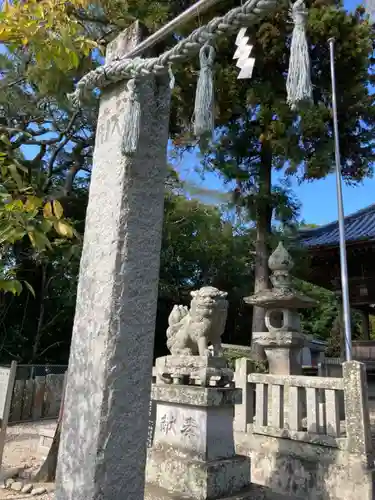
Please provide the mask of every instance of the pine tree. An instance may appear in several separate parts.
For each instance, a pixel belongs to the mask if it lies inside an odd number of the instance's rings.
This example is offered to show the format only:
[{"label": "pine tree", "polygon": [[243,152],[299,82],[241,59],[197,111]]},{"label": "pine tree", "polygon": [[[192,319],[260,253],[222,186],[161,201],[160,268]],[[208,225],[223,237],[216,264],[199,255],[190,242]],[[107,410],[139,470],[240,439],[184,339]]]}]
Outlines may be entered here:
[{"label": "pine tree", "polygon": [[[257,230],[255,284],[255,292],[268,287],[268,260],[272,219],[276,216],[284,222],[291,218],[297,206],[283,185],[272,186],[272,178],[275,171],[287,181],[289,176],[294,175],[302,182],[323,178],[332,171],[334,164],[334,152],[328,39],[334,35],[336,39],[336,70],[342,171],[346,182],[357,182],[372,172],[372,163],[374,159],[372,134],[374,129],[374,97],[368,89],[373,79],[371,69],[373,65],[372,53],[374,42],[374,31],[361,7],[353,13],[346,12],[341,5],[327,0],[317,0],[310,4],[308,30],[311,57],[312,79],[314,90],[314,104],[296,112],[291,111],[286,103],[285,84],[288,66],[288,48],[290,43],[291,27],[288,23],[288,10],[285,4],[262,24],[252,31],[251,41],[254,45],[256,64],[253,79],[238,84],[242,105],[234,98],[231,107],[231,114],[221,130],[218,139],[206,156],[205,161],[206,167],[219,171],[226,182],[232,183],[237,205],[245,209],[250,220],[255,222]],[[264,327],[263,312],[254,310],[253,331],[262,331]]]}]

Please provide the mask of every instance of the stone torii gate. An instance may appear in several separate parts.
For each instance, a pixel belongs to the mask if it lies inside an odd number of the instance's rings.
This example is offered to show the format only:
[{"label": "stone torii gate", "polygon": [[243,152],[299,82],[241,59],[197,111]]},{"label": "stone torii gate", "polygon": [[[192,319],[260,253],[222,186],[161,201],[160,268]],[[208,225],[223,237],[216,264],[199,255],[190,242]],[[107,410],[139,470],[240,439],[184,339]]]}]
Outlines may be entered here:
[{"label": "stone torii gate", "polygon": [[[155,59],[125,58],[142,41],[142,29],[138,22],[123,32],[108,48],[105,65],[84,77],[78,84],[73,101],[78,104],[85,91],[98,87],[102,89],[87,213],[68,375],[56,483],[55,500],[117,500],[121,498],[140,500],[144,499],[144,473],[146,461],[146,446],[159,270],[170,102],[170,63],[182,61],[198,53],[200,48],[220,35],[233,33],[243,26],[256,22],[277,5],[277,0],[249,0],[240,7],[198,29],[172,49]],[[127,78],[131,84],[124,85]]]}]

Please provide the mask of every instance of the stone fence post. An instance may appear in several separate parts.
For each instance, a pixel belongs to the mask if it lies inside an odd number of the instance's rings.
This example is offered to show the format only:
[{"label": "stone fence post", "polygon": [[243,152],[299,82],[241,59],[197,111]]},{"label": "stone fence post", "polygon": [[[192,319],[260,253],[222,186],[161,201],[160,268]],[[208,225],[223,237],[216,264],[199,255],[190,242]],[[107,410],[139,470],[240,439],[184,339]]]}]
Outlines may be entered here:
[{"label": "stone fence post", "polygon": [[234,431],[245,432],[247,431],[247,425],[252,422],[254,411],[254,391],[252,385],[248,383],[248,376],[253,370],[253,362],[247,358],[240,358],[235,360],[235,387],[242,389],[242,403],[235,405]]},{"label": "stone fence post", "polygon": [[[140,113],[140,133],[134,154],[123,154],[123,137],[127,100],[134,97],[123,80],[106,88],[101,95],[91,181],[79,278],[76,309],[70,355],[56,483],[55,500],[117,500],[121,498],[144,500],[146,454],[149,414],[150,384],[152,368],[164,199],[170,99],[171,91],[166,76],[147,75],[141,78],[137,96]],[[106,62],[125,55],[141,42],[142,30],[137,21],[112,42],[107,52]]]},{"label": "stone fence post", "polygon": [[365,364],[357,361],[343,362],[344,393],[346,420],[347,444],[347,450],[351,453],[363,456],[364,460],[371,460],[372,451],[372,444],[369,414],[367,378]]}]

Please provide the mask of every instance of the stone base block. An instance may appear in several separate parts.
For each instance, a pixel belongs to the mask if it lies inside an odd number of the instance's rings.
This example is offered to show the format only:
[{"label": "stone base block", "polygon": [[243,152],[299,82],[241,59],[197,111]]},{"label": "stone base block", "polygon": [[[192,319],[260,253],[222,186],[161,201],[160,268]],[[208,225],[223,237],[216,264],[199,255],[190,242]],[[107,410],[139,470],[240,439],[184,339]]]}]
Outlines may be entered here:
[{"label": "stone base block", "polygon": [[250,486],[250,459],[245,456],[236,455],[230,458],[203,462],[183,458],[171,449],[154,449],[149,450],[146,472],[146,484],[159,487],[173,493],[178,492],[181,498],[192,498],[196,500],[203,500],[227,497]]},{"label": "stone base block", "polygon": [[191,355],[179,356],[169,355],[157,359],[155,365],[155,370],[157,379],[157,383],[176,384],[195,384],[203,386],[208,386],[212,384],[222,387],[232,383],[233,379],[233,370],[228,369],[225,357],[203,356],[189,356]]},{"label": "stone base block", "polygon": [[235,455],[233,432],[234,402],[241,400],[241,391],[237,389],[225,388],[205,388],[193,386],[154,385],[152,389],[152,397],[157,403],[154,438],[153,443],[155,449],[175,452],[179,457],[203,462],[229,458]]},{"label": "stone base block", "polygon": [[[145,500],[196,500],[196,496],[195,498],[183,495],[176,493],[172,493],[164,489],[157,486],[153,486],[147,485],[145,491]],[[243,490],[243,491],[233,495],[222,497],[213,497],[209,500],[263,500],[266,498],[264,496],[260,497],[254,496],[254,488],[250,487]]]}]

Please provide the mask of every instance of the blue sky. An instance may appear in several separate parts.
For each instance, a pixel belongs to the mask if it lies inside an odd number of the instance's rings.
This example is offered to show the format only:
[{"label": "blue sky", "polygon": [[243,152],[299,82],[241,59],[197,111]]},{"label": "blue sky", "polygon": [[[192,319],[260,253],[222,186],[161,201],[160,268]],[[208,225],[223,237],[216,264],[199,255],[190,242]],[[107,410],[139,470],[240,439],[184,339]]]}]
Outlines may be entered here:
[{"label": "blue sky", "polygon": [[[337,219],[336,181],[334,175],[330,175],[326,179],[304,184],[298,185],[296,181],[292,181],[292,189],[299,200],[302,204],[301,216],[307,223],[323,224],[328,223]],[[343,190],[345,216],[350,214],[375,202],[375,179],[365,179],[362,184],[354,187],[344,185]],[[206,175],[203,181],[195,172],[195,168],[199,163],[199,158],[196,157],[195,153],[185,154],[179,163],[178,168],[182,178],[203,187],[218,190],[223,189],[223,185],[218,176],[211,174]],[[345,0],[344,2],[346,9],[350,10],[356,7],[360,2],[353,0]]]}]

